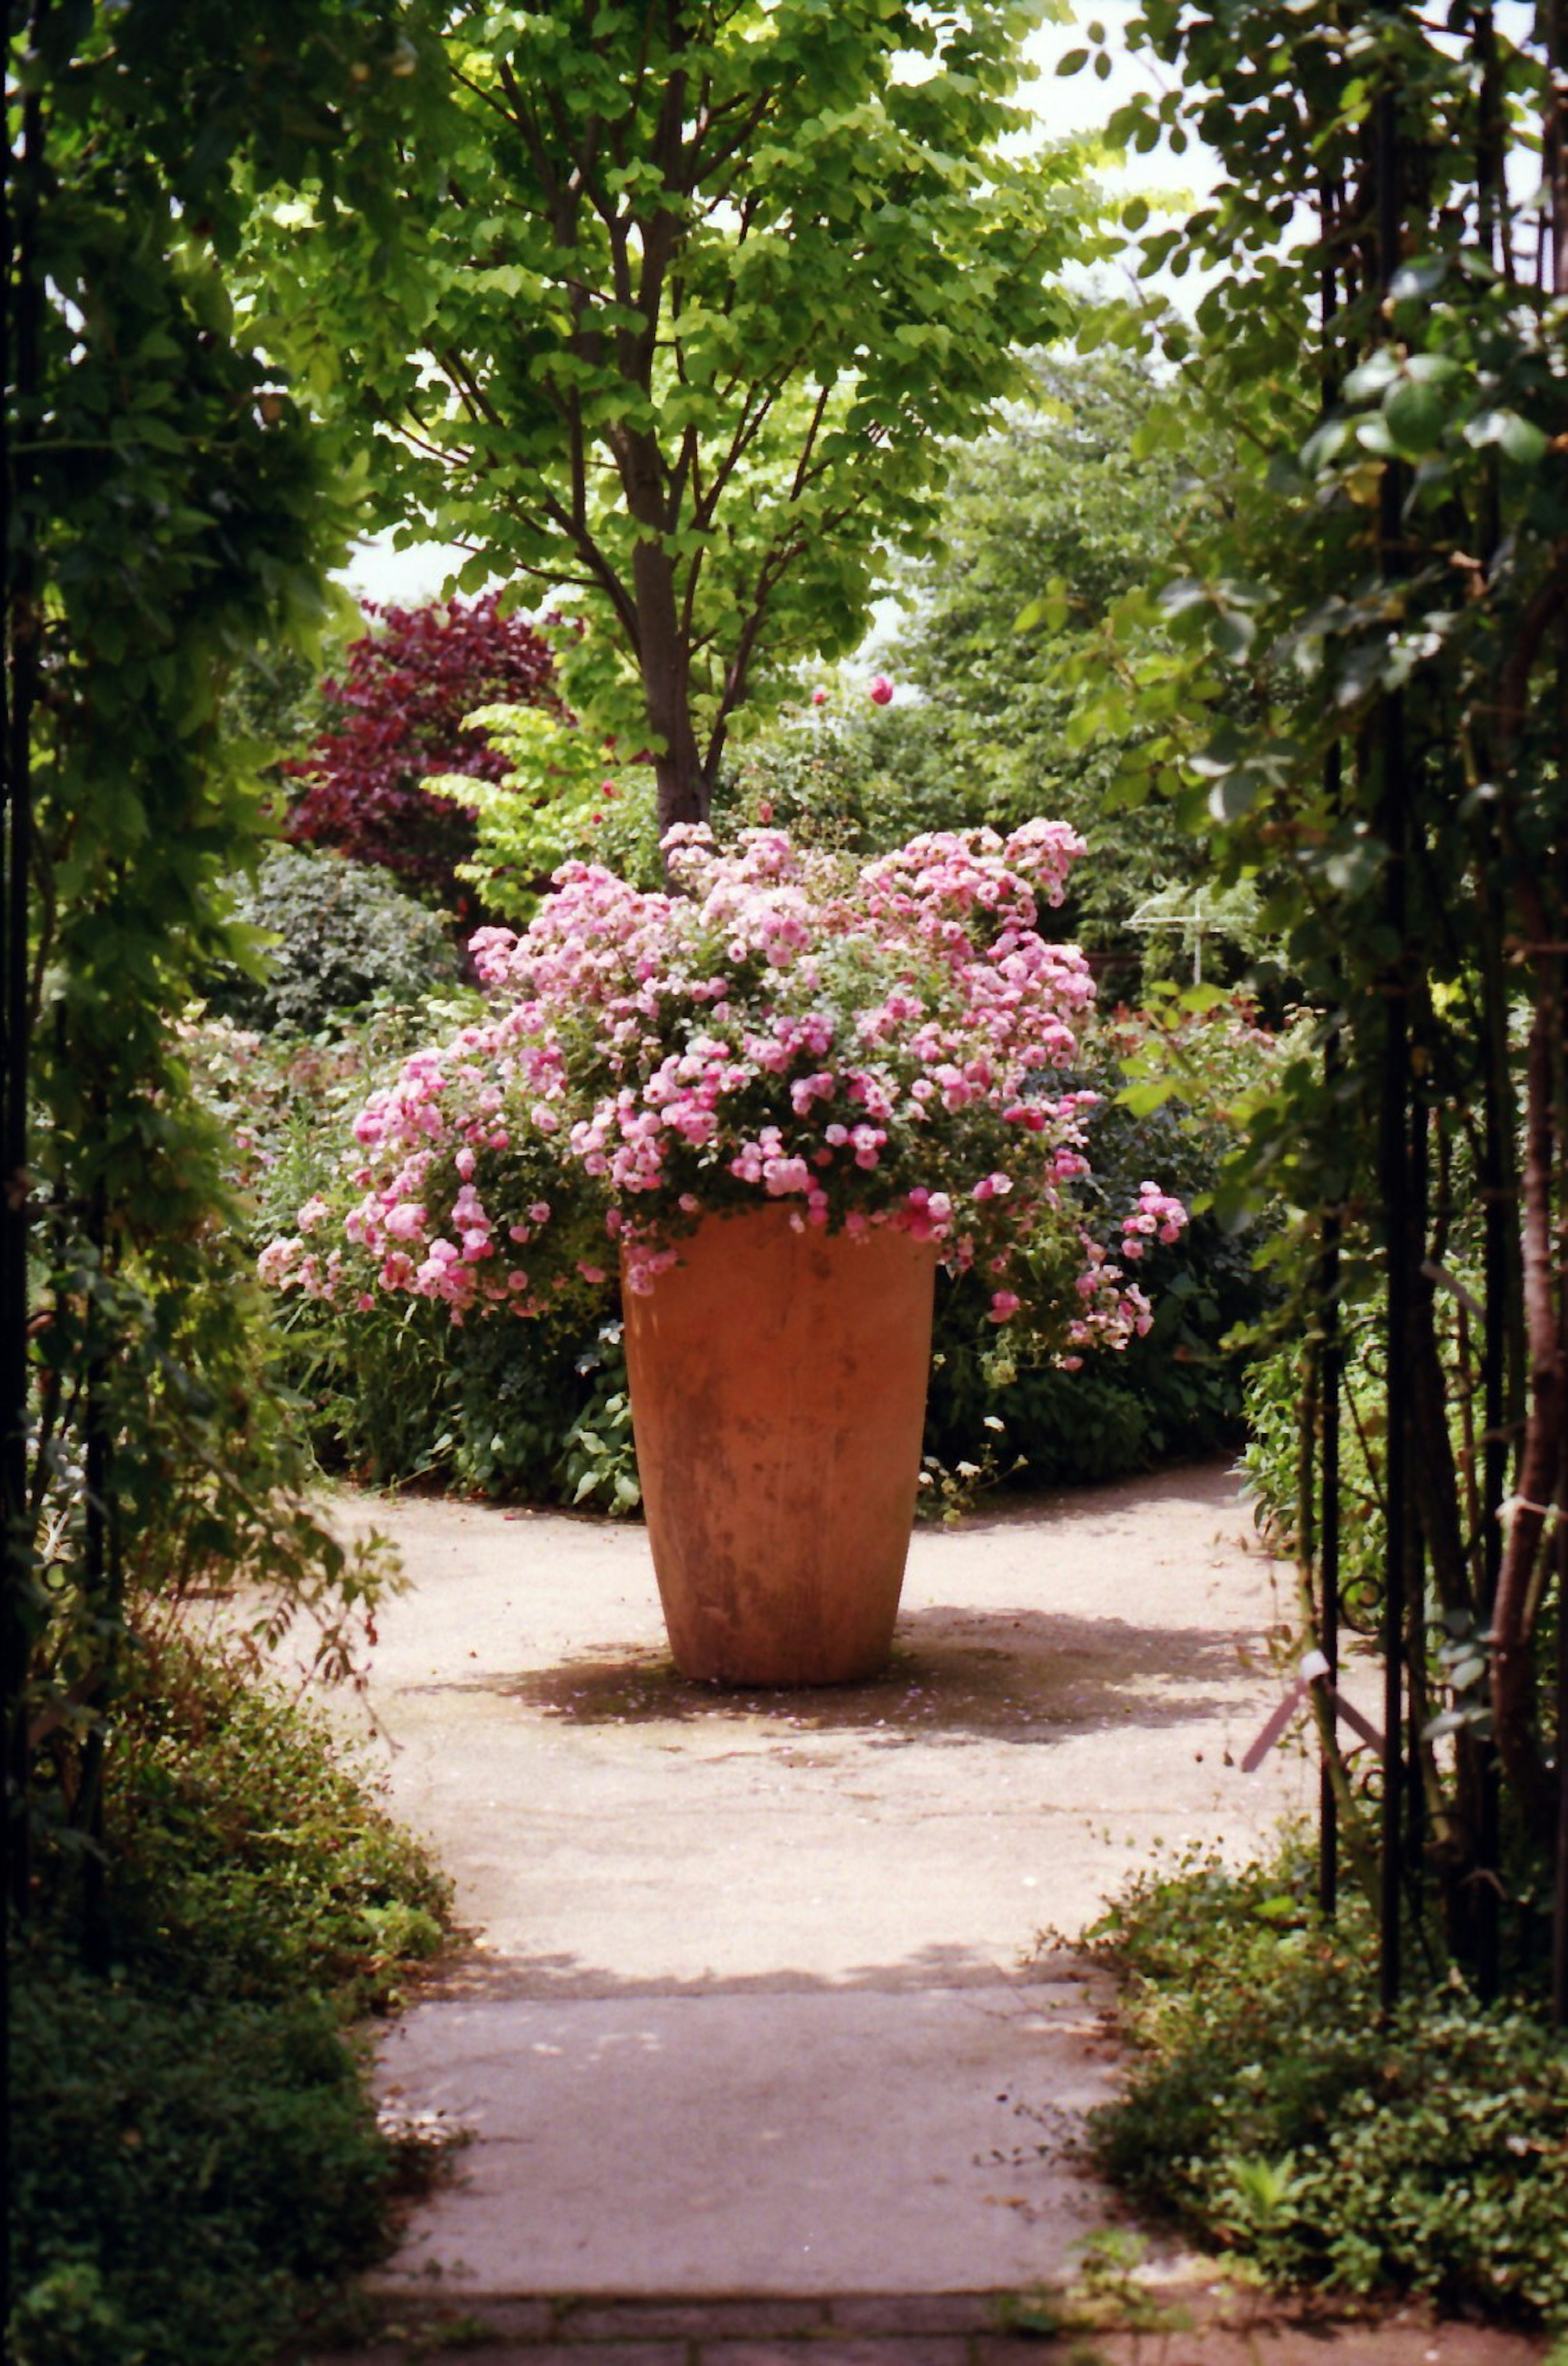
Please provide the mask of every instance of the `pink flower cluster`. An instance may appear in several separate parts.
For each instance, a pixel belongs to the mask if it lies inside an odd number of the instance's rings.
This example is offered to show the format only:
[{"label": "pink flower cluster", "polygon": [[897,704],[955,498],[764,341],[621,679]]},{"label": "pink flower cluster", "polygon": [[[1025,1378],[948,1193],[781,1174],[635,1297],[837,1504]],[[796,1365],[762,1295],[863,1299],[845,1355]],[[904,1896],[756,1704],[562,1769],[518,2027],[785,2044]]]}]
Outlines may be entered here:
[{"label": "pink flower cluster", "polygon": [[1164,1192],[1147,1179],[1139,1185],[1139,1199],[1136,1210],[1122,1219],[1122,1256],[1134,1261],[1143,1258],[1148,1238],[1155,1237],[1166,1244],[1175,1243],[1187,1222],[1187,1212],[1182,1201]]},{"label": "pink flower cluster", "polygon": [[[632,1289],[647,1289],[697,1213],[766,1199],[791,1202],[796,1222],[859,1233],[893,1223],[937,1245],[946,1263],[988,1276],[992,1318],[1005,1323],[1021,1302],[1006,1282],[1015,1252],[1043,1226],[1066,1230],[1078,1271],[1066,1345],[1116,1344],[1148,1325],[1147,1301],[1080,1225],[1066,1186],[1086,1171],[1081,1120],[1094,1095],[1049,1085],[1073,1060],[1093,986],[1080,952],[1040,934],[1041,907],[1059,905],[1082,842],[1064,824],[1036,821],[1003,839],[990,830],[927,836],[857,871],[764,828],[721,852],[704,826],[677,828],[665,840],[671,892],[645,894],[596,865],[568,863],[525,935],[487,928],[470,948],[496,1015],[414,1058],[359,1113],[340,1245],[323,1260],[307,1241],[325,1210],[301,1211],[299,1237],[267,1250],[267,1276],[283,1287],[418,1294],[446,1302],[455,1321],[490,1311],[537,1313],[571,1280],[600,1281],[613,1243]],[[1122,1228],[1122,1257],[1137,1263],[1151,1236],[1171,1240],[1186,1219],[1179,1203],[1146,1182]],[[548,1200],[566,1195],[579,1211],[576,1223],[553,1222]]]}]

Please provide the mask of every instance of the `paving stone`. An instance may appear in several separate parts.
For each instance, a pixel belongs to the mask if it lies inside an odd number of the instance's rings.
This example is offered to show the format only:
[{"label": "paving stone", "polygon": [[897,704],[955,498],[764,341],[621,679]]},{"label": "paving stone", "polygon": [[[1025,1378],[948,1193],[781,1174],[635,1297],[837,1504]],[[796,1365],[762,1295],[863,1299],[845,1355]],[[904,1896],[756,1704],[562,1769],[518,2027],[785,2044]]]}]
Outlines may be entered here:
[{"label": "paving stone", "polygon": [[[1277,1697],[1258,1645],[1277,1615],[1268,1572],[1230,1477],[1217,1466],[1019,1501],[915,1541],[893,1662],[881,1677],[829,1694],[731,1695],[681,1684],[669,1666],[645,1534],[626,1527],[416,1499],[338,1501],[344,1527],[392,1530],[415,1582],[385,1613],[369,1687],[396,1805],[447,1863],[476,1944],[386,2041],[382,2079],[402,2109],[446,2109],[475,2140],[412,2217],[401,2254],[368,2281],[412,2326],[466,2310],[490,2326],[474,2366],[1065,2366],[1075,2346],[1144,2366],[1533,2366],[1548,2345],[1473,2327],[1261,2325],[1187,2332],[1032,2338],[994,2327],[960,2285],[1018,2289],[1070,2276],[1081,2232],[1115,2222],[1116,2203],[1083,2173],[1072,2139],[1115,2063],[1069,1955],[1033,1964],[1038,1932],[1078,1929],[1157,1848],[1212,1843],[1243,1856],[1316,1791],[1307,1763],[1280,1751],[1245,1778],[1236,1762]],[[341,2366],[402,2366],[403,2350],[383,2336]],[[546,2293],[581,2295],[557,2321]]]},{"label": "paving stone", "polygon": [[574,2304],[558,2320],[560,2337],[576,2340],[602,2340],[607,2338],[684,2338],[705,2343],[722,2338],[800,2336],[826,2325],[829,2304],[815,2300],[757,2299],[701,2300],[680,2302],[644,2300]]},{"label": "paving stone", "polygon": [[[556,2333],[561,2305],[550,2297],[495,2298],[468,2304],[399,2302],[394,2321],[399,2328],[406,2327],[412,2337],[423,2337],[429,2344],[432,2337],[468,2339],[470,2327],[476,2339],[482,2334],[494,2340],[538,2340]],[[455,2355],[470,2354],[457,2347]]]},{"label": "paving stone", "polygon": [[993,2329],[997,2321],[996,2297],[981,2293],[949,2293],[900,2296],[874,2294],[839,2297],[830,2304],[830,2319],[835,2329],[865,2334],[961,2334]]},{"label": "paving stone", "polygon": [[[694,2346],[686,2340],[581,2342],[553,2338],[538,2343],[533,2341],[459,2349],[449,2353],[454,2366],[691,2366]],[[418,2366],[443,2366],[448,2352],[417,2352]]]},{"label": "paving stone", "polygon": [[408,2366],[411,2351],[406,2344],[400,2342],[394,2344],[381,2343],[370,2349],[347,2349],[315,2346],[305,2348],[290,2347],[276,2355],[271,2366]]},{"label": "paving stone", "polygon": [[1385,2319],[1369,2323],[1320,2320],[1220,2325],[1211,2319],[1184,2330],[1142,2332],[1096,2328],[1042,2341],[1021,2335],[985,2334],[972,2339],[968,2366],[1021,2366],[1025,2352],[1038,2366],[1066,2366],[1080,2355],[1104,2366],[1326,2366],[1331,2359],[1337,2366],[1549,2366],[1545,2340],[1480,2327],[1456,2327]]},{"label": "paving stone", "polygon": [[705,2343],[701,2348],[701,2366],[968,2366],[969,2344],[966,2336],[840,2336],[830,2331],[795,2340],[753,2340]]}]

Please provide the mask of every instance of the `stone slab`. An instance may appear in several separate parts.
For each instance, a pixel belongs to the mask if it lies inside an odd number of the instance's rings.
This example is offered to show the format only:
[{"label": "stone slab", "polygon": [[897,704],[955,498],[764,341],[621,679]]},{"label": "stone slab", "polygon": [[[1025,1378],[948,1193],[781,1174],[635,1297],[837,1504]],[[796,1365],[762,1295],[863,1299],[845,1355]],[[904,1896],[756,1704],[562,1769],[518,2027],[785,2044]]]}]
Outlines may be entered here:
[{"label": "stone slab", "polygon": [[449,2302],[514,2293],[792,2295],[848,2289],[903,2294],[993,2290],[1068,2271],[1075,2245],[1104,2220],[1103,2196],[1076,2170],[1066,2144],[1082,2111],[1107,2092],[1106,2067],[1084,1991],[1066,1983],[980,1989],[838,1991],[429,2002],[408,2014],[384,2049],[385,2079],[475,2131],[452,2181],[422,2210],[380,2290],[439,2290]]}]

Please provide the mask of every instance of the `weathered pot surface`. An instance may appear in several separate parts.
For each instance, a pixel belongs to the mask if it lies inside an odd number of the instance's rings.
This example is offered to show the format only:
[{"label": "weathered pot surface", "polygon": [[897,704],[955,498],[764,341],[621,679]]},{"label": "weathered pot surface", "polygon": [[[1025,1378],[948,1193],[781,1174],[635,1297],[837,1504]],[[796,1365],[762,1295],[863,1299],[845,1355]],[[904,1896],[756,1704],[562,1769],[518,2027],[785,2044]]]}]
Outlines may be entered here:
[{"label": "weathered pot surface", "polygon": [[646,1295],[625,1291],[626,1337],[637,1458],[658,1582],[674,1657],[683,1675],[728,1684],[784,1686],[848,1683],[874,1673],[890,1650],[918,1487],[931,1340],[936,1250],[889,1226],[858,1238],[793,1227],[786,1207],[767,1206],[705,1219]]}]

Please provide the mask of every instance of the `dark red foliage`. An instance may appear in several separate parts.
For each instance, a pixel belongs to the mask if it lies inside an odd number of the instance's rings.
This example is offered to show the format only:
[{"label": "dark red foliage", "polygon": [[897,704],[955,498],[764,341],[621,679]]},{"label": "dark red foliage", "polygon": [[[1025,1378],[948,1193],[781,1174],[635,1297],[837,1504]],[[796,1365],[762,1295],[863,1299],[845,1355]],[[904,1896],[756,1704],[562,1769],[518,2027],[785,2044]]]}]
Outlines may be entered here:
[{"label": "dark red foliage", "polygon": [[310,755],[287,767],[302,786],[285,826],[290,839],[335,848],[355,860],[378,863],[461,913],[473,901],[454,877],[454,867],[474,851],[472,817],[420,786],[425,776],[457,771],[492,780],[502,777],[506,763],[483,733],[462,730],[462,717],[488,703],[558,706],[549,648],[525,619],[498,614],[499,593],[490,592],[469,604],[457,600],[412,609],[370,605],[381,628],[349,646],[345,677],[322,685],[337,726],[319,738]]}]

